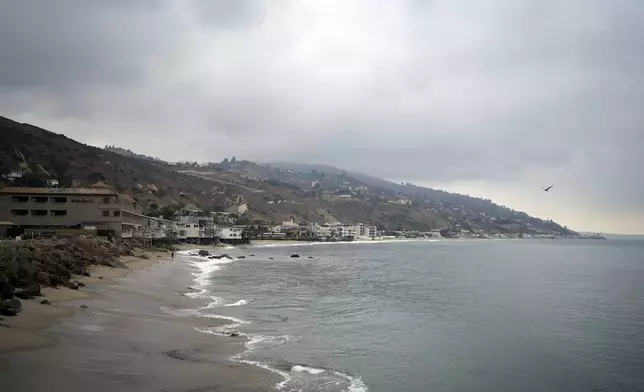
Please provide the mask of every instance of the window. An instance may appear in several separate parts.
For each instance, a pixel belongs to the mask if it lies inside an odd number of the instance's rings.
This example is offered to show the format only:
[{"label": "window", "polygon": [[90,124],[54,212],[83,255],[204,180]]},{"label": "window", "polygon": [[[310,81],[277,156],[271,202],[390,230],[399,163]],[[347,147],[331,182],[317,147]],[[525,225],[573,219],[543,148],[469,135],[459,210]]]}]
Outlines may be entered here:
[{"label": "window", "polygon": [[11,210],[12,214],[16,216],[24,216],[28,215],[28,210]]},{"label": "window", "polygon": [[110,201],[110,197],[104,197],[103,199],[103,203],[106,204],[110,204],[111,200]]},{"label": "window", "polygon": [[108,210],[104,210],[103,212],[102,210],[102,216],[107,217],[108,217],[110,212]]},{"label": "window", "polygon": [[29,201],[29,197],[25,196],[13,196],[12,198],[12,202],[17,203],[26,203]]},{"label": "window", "polygon": [[51,199],[52,203],[57,204],[63,204],[67,202],[67,198],[65,197],[52,197]]},{"label": "window", "polygon": [[31,215],[35,217],[40,217],[49,215],[47,210],[31,210]]},{"label": "window", "polygon": [[114,217],[118,217],[121,216],[121,211],[117,210],[115,210],[114,212],[113,210],[113,215]]},{"label": "window", "polygon": [[48,197],[33,197],[32,200],[35,203],[43,204],[48,202]]},{"label": "window", "polygon": [[184,230],[180,230],[179,232],[179,236],[184,237],[186,236],[186,231]]},{"label": "window", "polygon": [[65,210],[51,210],[50,212],[52,217],[53,216],[58,217],[67,216],[67,211]]}]

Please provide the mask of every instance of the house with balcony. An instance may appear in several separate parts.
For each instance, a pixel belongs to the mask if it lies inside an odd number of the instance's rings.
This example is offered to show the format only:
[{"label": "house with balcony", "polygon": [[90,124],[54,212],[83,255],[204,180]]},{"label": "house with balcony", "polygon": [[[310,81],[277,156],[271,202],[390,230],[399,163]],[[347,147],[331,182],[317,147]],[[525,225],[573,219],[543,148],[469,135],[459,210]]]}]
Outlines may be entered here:
[{"label": "house with balcony", "polygon": [[217,236],[220,242],[230,244],[235,244],[248,243],[249,239],[244,235],[244,226],[218,226],[216,230]]}]

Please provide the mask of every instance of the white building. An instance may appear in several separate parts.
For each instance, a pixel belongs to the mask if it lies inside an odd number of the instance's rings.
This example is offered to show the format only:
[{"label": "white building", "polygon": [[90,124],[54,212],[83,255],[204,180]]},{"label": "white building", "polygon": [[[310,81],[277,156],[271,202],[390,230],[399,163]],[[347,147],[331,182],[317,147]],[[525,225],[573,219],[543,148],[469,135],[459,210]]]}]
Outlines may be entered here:
[{"label": "white building", "polygon": [[334,228],[328,224],[321,225],[318,223],[309,223],[309,230],[310,234],[314,237],[323,238],[332,237],[335,232]]},{"label": "white building", "polygon": [[200,230],[199,225],[195,223],[190,222],[188,223],[178,223],[178,238],[183,239],[196,238],[200,238]]},{"label": "white building", "polygon": [[215,238],[215,226],[213,216],[180,216],[178,222],[179,233],[178,237],[183,239],[190,238]]},{"label": "white building", "polygon": [[377,230],[376,226],[361,224],[345,225],[338,222],[334,222],[321,225],[317,223],[311,223],[308,227],[311,236],[321,238],[335,237],[340,238],[349,238],[349,237],[365,239],[371,239],[377,236]]},{"label": "white building", "polygon": [[242,240],[243,228],[241,227],[218,227],[217,230],[218,237],[222,240]]},{"label": "white building", "polygon": [[300,226],[296,223],[291,219],[292,220],[282,222],[281,227],[281,229],[296,229]]}]

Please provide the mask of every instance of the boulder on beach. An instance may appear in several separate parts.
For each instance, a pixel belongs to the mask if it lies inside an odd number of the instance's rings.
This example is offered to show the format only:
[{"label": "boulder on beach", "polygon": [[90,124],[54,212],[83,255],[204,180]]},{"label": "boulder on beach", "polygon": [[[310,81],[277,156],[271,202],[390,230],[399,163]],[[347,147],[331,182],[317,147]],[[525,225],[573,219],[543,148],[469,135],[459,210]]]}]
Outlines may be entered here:
[{"label": "boulder on beach", "polygon": [[41,287],[39,283],[32,283],[31,285],[27,286],[24,290],[27,294],[33,297],[42,295],[41,294]]},{"label": "boulder on beach", "polygon": [[238,256],[238,259],[245,259],[245,256]]},{"label": "boulder on beach", "polygon": [[13,296],[20,299],[26,300],[32,298],[32,296],[31,296],[24,290],[20,288],[16,288],[15,290],[14,288]]},{"label": "boulder on beach", "polygon": [[13,297],[13,287],[9,282],[6,276],[0,275],[0,298],[4,298],[9,299]]},{"label": "boulder on beach", "polygon": [[299,258],[300,257],[299,254],[293,254],[289,257],[294,258]]},{"label": "boulder on beach", "polygon": [[42,300],[40,303],[44,305],[51,305],[51,302],[50,301],[45,299],[46,300]]},{"label": "boulder on beach", "polygon": [[8,305],[12,308],[16,310],[17,314],[18,313],[22,310],[22,304],[20,300],[15,298],[7,301]]},{"label": "boulder on beach", "polygon": [[85,309],[89,308],[87,307],[89,306],[82,304],[84,305],[80,305],[80,308]]},{"label": "boulder on beach", "polygon": [[[7,316],[14,316],[20,311],[22,307],[20,301],[16,299],[12,299],[10,300],[0,300],[0,315]],[[10,301],[18,301],[18,308],[17,310],[15,306],[17,304],[14,302],[10,303]]]},{"label": "boulder on beach", "polygon": [[200,251],[199,249],[198,255],[201,256],[209,256],[209,251],[202,249]]},{"label": "boulder on beach", "polygon": [[70,289],[77,290],[79,289],[79,284],[76,282],[70,282],[68,286]]}]

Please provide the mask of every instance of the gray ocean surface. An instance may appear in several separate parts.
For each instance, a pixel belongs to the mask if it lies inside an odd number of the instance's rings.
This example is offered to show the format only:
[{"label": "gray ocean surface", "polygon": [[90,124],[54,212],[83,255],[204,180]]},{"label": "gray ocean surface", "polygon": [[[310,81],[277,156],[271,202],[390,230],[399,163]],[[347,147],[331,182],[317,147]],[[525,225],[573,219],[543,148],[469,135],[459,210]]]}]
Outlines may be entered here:
[{"label": "gray ocean surface", "polygon": [[[243,358],[282,372],[290,378],[281,386],[284,391],[367,391],[378,392],[477,391],[541,391],[590,392],[644,391],[644,241],[541,241],[445,240],[432,242],[358,243],[251,247],[240,252],[248,257],[223,266],[208,277],[208,291],[231,306],[219,306],[211,312],[247,321],[235,327],[253,338]],[[301,258],[288,257],[297,252]]]}]

